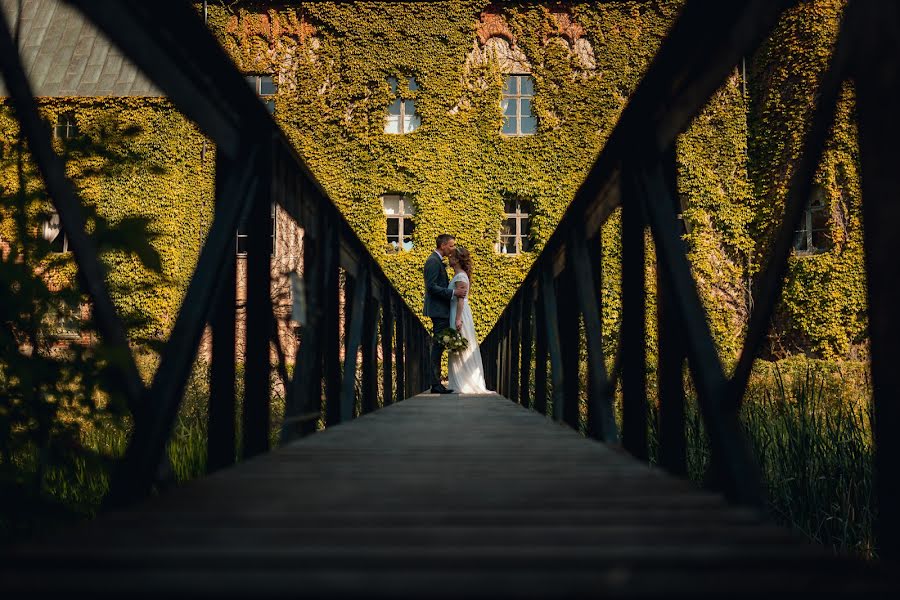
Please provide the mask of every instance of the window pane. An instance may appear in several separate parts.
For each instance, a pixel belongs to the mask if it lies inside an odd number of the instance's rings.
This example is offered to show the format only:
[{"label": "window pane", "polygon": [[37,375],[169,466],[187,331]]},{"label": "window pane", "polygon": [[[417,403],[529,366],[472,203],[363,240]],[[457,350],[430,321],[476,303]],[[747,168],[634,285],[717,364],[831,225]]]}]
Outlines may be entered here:
[{"label": "window pane", "polygon": [[516,122],[515,117],[505,117],[502,129],[502,134],[516,134]]},{"label": "window pane", "polygon": [[516,237],[512,236],[502,238],[501,243],[501,252],[505,254],[516,254],[517,250],[516,249],[515,238]]},{"label": "window pane", "polygon": [[245,75],[245,79],[255,93],[259,93],[259,77],[255,75]]},{"label": "window pane", "polygon": [[268,75],[264,75],[259,77],[260,87],[259,91],[260,95],[274,95],[277,91],[277,86],[274,81],[272,76]]},{"label": "window pane", "polygon": [[385,215],[400,215],[400,196],[395,194],[389,194],[382,197]]},{"label": "window pane", "polygon": [[404,124],[403,131],[408,133],[418,128],[419,120],[415,113],[415,102],[412,100],[406,100],[404,108]]},{"label": "window pane", "polygon": [[518,205],[519,211],[521,214],[530,215],[532,212],[532,207],[530,202],[526,200],[519,200]]},{"label": "window pane", "polygon": [[815,249],[825,250],[829,249],[832,245],[831,243],[830,232],[826,230],[813,230],[811,237],[812,237],[812,247]]},{"label": "window pane", "polygon": [[532,104],[530,99],[524,98],[520,100],[520,115],[523,117],[527,117],[532,116]]},{"label": "window pane", "polygon": [[384,132],[390,134],[400,134],[400,119],[399,115],[388,115],[386,118]]},{"label": "window pane", "polygon": [[391,104],[388,110],[388,114],[393,116],[394,115],[399,116],[401,113],[401,100],[396,98]]},{"label": "window pane", "polygon": [[387,218],[387,235],[389,239],[393,238],[396,239],[399,235],[399,218]]},{"label": "window pane", "polygon": [[523,96],[532,96],[534,93],[534,85],[533,80],[531,76],[523,75],[525,76],[520,76],[520,94]]},{"label": "window pane", "polygon": [[397,79],[393,77],[388,77],[387,80],[393,94],[397,94]]},{"label": "window pane", "polygon": [[421,120],[418,115],[413,115],[409,120],[407,124],[406,131],[407,133],[417,130],[421,125]]},{"label": "window pane", "polygon": [[501,106],[504,116],[515,116],[516,112],[516,100],[512,99],[503,99],[501,102]]},{"label": "window pane", "polygon": [[505,231],[511,235],[515,235],[517,231],[516,226],[517,222],[517,218],[506,218]]},{"label": "window pane", "polygon": [[502,93],[506,95],[516,94],[516,85],[515,76],[508,75],[504,79]]},{"label": "window pane", "polygon": [[414,77],[410,77],[409,80],[408,85],[408,89],[411,91],[416,91],[418,90],[418,86],[417,82]]},{"label": "window pane", "polygon": [[407,196],[401,196],[403,215],[411,216],[415,214],[415,205],[411,197]]},{"label": "window pane", "polygon": [[411,238],[414,230],[414,220],[407,218],[403,220],[403,228],[404,238],[407,239]]},{"label": "window pane", "polygon": [[517,200],[514,198],[504,198],[504,213],[515,213],[517,205]]},{"label": "window pane", "polygon": [[532,134],[536,132],[536,127],[537,119],[531,115],[527,117],[521,117],[521,129],[520,133],[525,134]]},{"label": "window pane", "polygon": [[521,218],[520,226],[521,228],[521,238],[520,243],[522,251],[532,251],[533,245],[530,234],[530,218]]},{"label": "window pane", "polygon": [[813,231],[828,229],[829,213],[824,207],[815,207],[811,209],[811,224]]}]

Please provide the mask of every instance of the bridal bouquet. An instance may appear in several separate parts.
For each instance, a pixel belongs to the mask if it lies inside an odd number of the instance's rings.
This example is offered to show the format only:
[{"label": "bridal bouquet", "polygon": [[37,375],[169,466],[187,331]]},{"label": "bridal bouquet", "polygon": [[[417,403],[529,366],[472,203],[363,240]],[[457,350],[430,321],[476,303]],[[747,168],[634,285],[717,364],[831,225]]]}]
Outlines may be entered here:
[{"label": "bridal bouquet", "polygon": [[435,337],[435,341],[451,352],[458,352],[464,350],[468,347],[468,341],[456,328],[446,328],[438,333]]}]

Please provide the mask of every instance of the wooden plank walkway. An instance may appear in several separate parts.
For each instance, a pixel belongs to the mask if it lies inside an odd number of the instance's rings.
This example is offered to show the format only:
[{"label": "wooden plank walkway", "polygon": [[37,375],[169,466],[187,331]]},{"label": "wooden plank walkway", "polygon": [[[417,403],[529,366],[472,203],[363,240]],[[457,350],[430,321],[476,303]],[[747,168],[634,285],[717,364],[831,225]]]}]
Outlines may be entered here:
[{"label": "wooden plank walkway", "polygon": [[6,590],[21,593],[85,591],[93,596],[179,594],[222,596],[316,596],[417,597],[502,596],[512,597],[701,595],[739,597],[768,592],[818,592],[825,596],[890,591],[877,566],[835,557],[780,528],[766,524],[753,512],[727,506],[720,498],[660,472],[497,396],[422,395],[335,427],[147,501],[138,507],[103,517],[54,539],[4,551],[0,557],[0,581]]}]

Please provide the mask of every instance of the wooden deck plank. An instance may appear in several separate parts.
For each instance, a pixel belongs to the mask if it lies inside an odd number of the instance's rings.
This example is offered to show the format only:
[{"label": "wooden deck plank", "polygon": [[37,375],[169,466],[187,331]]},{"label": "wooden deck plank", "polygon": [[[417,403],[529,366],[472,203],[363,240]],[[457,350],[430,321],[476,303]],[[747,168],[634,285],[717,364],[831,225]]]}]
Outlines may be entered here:
[{"label": "wooden deck plank", "polygon": [[293,593],[406,597],[476,595],[520,597],[599,594],[617,597],[671,594],[748,596],[767,591],[817,591],[836,595],[887,590],[891,582],[876,565],[835,557],[749,510],[729,506],[720,498],[650,467],[498,396],[420,396],[395,404],[183,486],[125,511],[112,513],[58,536],[4,551],[0,557],[0,577],[12,591],[81,591],[107,596],[130,592],[153,594],[168,591],[214,596],[277,595]]}]

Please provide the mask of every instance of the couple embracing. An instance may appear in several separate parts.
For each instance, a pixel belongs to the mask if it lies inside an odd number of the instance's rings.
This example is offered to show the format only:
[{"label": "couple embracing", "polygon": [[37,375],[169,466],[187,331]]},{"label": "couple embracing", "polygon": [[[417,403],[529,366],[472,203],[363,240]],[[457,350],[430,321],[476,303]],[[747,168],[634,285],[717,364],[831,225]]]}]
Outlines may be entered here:
[{"label": "couple embracing", "polygon": [[[471,283],[472,257],[465,248],[456,245],[454,236],[442,234],[436,238],[436,247],[427,260],[424,267],[425,293],[424,314],[432,320],[435,338],[430,357],[431,373],[431,393],[488,393],[485,383],[482,361],[477,341],[473,318],[467,299]],[[449,389],[441,383],[441,361],[444,349],[437,338],[438,333],[450,327],[455,328],[469,342],[466,349],[449,353]],[[448,263],[455,273],[449,281],[443,259],[448,258]]]}]

